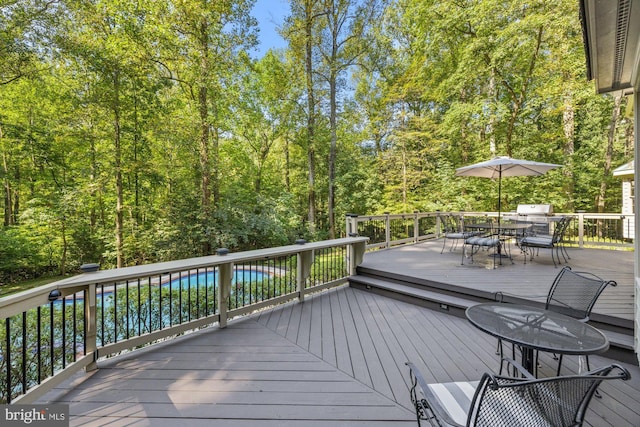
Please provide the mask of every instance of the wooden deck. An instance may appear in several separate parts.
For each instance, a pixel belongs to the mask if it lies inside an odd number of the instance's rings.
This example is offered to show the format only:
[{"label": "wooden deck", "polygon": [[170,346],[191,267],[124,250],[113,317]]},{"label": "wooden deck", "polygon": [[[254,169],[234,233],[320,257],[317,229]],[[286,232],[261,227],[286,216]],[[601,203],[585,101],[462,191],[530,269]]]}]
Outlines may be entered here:
[{"label": "wooden deck", "polygon": [[[561,266],[555,268],[551,259],[549,250],[540,250],[539,255],[524,265],[524,256],[513,249],[513,263],[506,259],[493,270],[493,259],[481,252],[474,257],[474,264],[467,260],[461,265],[461,252],[460,248],[452,252],[446,250],[441,254],[442,240],[434,240],[418,244],[367,253],[359,269],[362,273],[372,273],[393,278],[403,279],[417,284],[434,285],[453,290],[492,297],[493,292],[501,291],[519,295],[530,300],[544,301],[549,288]],[[587,271],[595,274],[606,280],[615,280],[618,286],[606,288],[593,309],[594,317],[607,316],[620,320],[631,328],[634,314],[634,252],[625,251],[567,248],[571,258],[567,264],[575,271]]]},{"label": "wooden deck", "polygon": [[[495,340],[475,328],[465,319],[345,286],[310,296],[304,303],[291,303],[231,321],[226,329],[210,328],[136,352],[99,362],[99,370],[73,378],[67,385],[49,393],[39,403],[54,402],[70,404],[71,425],[234,426],[310,426],[414,426],[415,422],[409,399],[406,360],[416,363],[429,381],[454,381],[478,379],[482,373],[496,370]],[[593,400],[586,419],[589,426],[640,426],[640,367],[625,364],[632,374],[632,380],[604,384],[601,388],[602,398]],[[567,357],[564,374],[577,371],[576,357]],[[546,357],[542,359],[541,376],[552,372],[553,361]],[[610,359],[595,355],[590,361],[594,367],[612,363]]]}]

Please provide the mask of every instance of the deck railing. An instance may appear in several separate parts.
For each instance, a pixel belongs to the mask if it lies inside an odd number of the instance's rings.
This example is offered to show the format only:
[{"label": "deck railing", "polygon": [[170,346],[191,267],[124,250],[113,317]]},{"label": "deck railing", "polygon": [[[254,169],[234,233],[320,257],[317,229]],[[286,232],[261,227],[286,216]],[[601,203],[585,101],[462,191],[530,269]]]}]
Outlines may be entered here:
[{"label": "deck railing", "polygon": [[98,359],[143,346],[213,324],[225,327],[228,319],[266,307],[297,299],[302,302],[306,294],[344,283],[362,261],[368,239],[364,237],[340,239],[236,253],[220,251],[218,255],[126,268],[91,272],[0,299],[0,403],[30,403],[81,369],[93,370]]},{"label": "deck railing", "polygon": [[[351,236],[365,236],[369,238],[368,250],[386,248],[408,243],[417,243],[425,240],[439,238],[443,231],[443,218],[448,215],[462,216],[464,222],[496,221],[498,212],[427,212],[421,213],[371,215],[359,215],[349,214],[346,218],[346,235]],[[634,215],[627,215],[607,213],[603,214],[578,212],[556,214],[555,217],[567,215],[574,218],[565,235],[565,243],[579,247],[624,248],[633,249],[634,223],[635,219]],[[503,220],[508,220],[514,213],[502,213]]]}]

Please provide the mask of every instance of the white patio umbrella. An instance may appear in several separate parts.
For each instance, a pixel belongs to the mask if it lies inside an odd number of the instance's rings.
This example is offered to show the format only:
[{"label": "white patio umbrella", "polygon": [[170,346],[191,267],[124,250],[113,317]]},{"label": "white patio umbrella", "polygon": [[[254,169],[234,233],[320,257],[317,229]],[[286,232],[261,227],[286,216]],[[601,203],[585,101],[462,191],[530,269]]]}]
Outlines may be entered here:
[{"label": "white patio umbrella", "polygon": [[563,166],[561,165],[525,160],[516,159],[506,156],[499,156],[490,160],[462,167],[456,169],[456,176],[466,176],[498,179],[498,224],[500,224],[501,208],[501,181],[502,177],[524,176],[536,176],[545,174],[549,170]]}]

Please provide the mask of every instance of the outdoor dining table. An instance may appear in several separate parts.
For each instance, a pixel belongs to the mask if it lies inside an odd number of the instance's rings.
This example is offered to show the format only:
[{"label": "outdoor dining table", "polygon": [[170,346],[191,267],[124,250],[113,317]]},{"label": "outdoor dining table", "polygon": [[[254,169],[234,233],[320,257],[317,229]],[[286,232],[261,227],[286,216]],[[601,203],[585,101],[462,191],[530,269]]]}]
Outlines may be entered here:
[{"label": "outdoor dining table", "polygon": [[497,303],[482,303],[467,308],[466,317],[477,328],[504,341],[512,343],[521,348],[521,365],[534,376],[536,371],[534,352],[537,350],[551,353],[571,355],[585,355],[605,352],[609,347],[609,342],[607,338],[602,332],[590,325],[568,316],[541,308],[525,305],[495,302]]},{"label": "outdoor dining table", "polygon": [[487,230],[495,232],[499,238],[499,242],[497,250],[497,256],[511,258],[511,255],[505,255],[503,249],[504,244],[503,241],[519,236],[523,237],[525,234],[533,225],[532,223],[512,222],[508,222],[496,224],[486,222],[484,223],[477,223],[465,224],[465,229],[474,230]]},{"label": "outdoor dining table", "polygon": [[490,223],[479,223],[465,224],[465,228],[469,229],[484,230],[491,230],[495,231],[499,234],[503,235],[507,233],[507,232],[511,232],[510,236],[518,234],[523,234],[534,225],[531,223],[521,223],[523,222],[511,223],[507,222],[507,223],[494,224]]}]

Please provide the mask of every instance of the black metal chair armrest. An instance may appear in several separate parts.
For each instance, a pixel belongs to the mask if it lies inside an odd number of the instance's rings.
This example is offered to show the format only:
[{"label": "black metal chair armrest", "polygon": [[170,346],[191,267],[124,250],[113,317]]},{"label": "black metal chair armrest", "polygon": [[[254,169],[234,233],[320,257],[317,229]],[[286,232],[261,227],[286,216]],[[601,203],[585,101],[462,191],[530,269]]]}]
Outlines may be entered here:
[{"label": "black metal chair armrest", "polygon": [[405,364],[409,367],[410,371],[410,375],[414,378],[415,378],[417,385],[423,392],[427,389],[427,383],[421,373],[413,363],[409,362],[405,362]]}]

